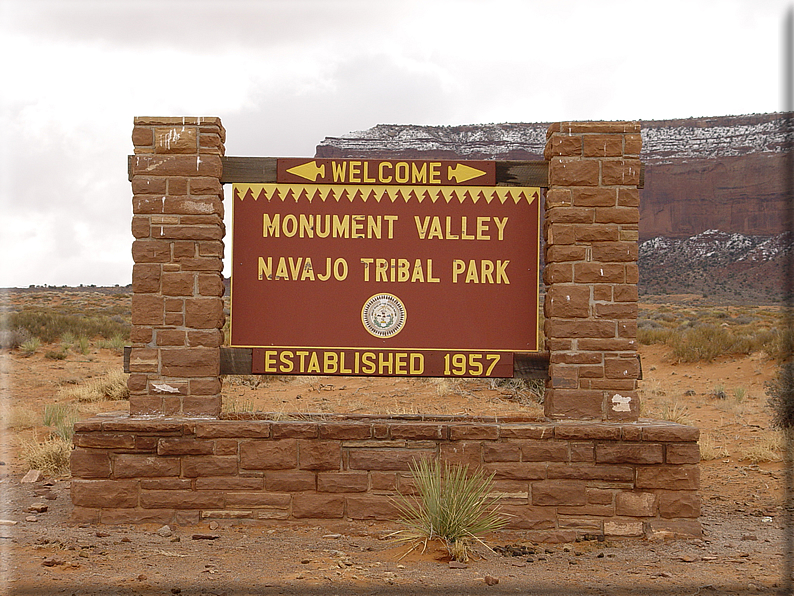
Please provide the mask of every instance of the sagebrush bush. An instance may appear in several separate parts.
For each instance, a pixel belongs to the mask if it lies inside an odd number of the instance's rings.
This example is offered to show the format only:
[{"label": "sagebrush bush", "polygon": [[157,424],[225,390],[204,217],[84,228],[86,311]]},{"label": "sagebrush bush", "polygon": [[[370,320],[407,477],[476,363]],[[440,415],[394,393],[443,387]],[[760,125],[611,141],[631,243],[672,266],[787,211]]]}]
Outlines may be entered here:
[{"label": "sagebrush bush", "polygon": [[768,403],[772,410],[772,423],[775,428],[794,429],[794,363],[788,362],[781,366],[775,378],[765,384],[766,395],[768,396]]},{"label": "sagebrush bush", "polygon": [[498,497],[491,494],[493,474],[486,476],[482,470],[476,470],[470,474],[467,466],[455,465],[424,459],[411,463],[410,469],[418,495],[414,498],[399,494],[394,502],[400,513],[399,522],[406,528],[394,534],[398,540],[414,543],[408,552],[432,540],[442,540],[451,558],[460,561],[467,561],[474,541],[484,544],[480,536],[504,527],[506,521],[498,512]]},{"label": "sagebrush bush", "polygon": [[96,315],[87,316],[80,314],[63,313],[52,310],[30,309],[4,314],[0,320],[0,328],[20,328],[28,332],[32,337],[36,337],[45,343],[54,343],[67,333],[76,338],[82,336],[89,338],[100,337],[109,339],[119,334],[128,339],[131,325],[118,316]]}]

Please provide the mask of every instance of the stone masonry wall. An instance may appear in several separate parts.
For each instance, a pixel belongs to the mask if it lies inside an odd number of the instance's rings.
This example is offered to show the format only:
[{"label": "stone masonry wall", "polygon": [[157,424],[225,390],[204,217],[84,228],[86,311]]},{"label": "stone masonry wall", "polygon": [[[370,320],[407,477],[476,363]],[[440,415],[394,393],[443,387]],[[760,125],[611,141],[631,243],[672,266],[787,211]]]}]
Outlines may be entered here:
[{"label": "stone masonry wall", "polygon": [[546,193],[544,233],[546,242],[544,278],[547,288],[544,307],[546,347],[550,354],[549,378],[544,400],[546,417],[557,419],[636,420],[639,414],[637,383],[640,371],[636,347],[637,313],[639,195],[641,135],[639,122],[564,122],[553,124],[548,130],[545,157],[549,162],[549,187]]},{"label": "stone masonry wall", "polygon": [[131,180],[133,195],[133,276],[132,323],[129,389],[131,415],[173,415],[218,416],[221,410],[220,356],[219,349],[223,341],[223,243],[224,233],[221,177],[225,132],[218,118],[159,118],[137,117],[132,135],[135,152],[131,165]]},{"label": "stone masonry wall", "polygon": [[292,520],[308,518],[363,520],[395,520],[396,512],[390,499],[399,491],[407,495],[414,492],[408,464],[418,458],[435,458],[495,472],[495,491],[500,495],[510,528],[526,530],[528,539],[543,541],[572,541],[578,536],[700,536],[698,429],[666,422],[615,423],[535,422],[445,417],[422,419],[335,416],[291,421],[245,420],[198,420],[194,418],[135,419],[124,416],[101,416],[76,424],[71,487],[75,521],[111,524],[143,522],[190,524],[207,519],[258,520]]}]

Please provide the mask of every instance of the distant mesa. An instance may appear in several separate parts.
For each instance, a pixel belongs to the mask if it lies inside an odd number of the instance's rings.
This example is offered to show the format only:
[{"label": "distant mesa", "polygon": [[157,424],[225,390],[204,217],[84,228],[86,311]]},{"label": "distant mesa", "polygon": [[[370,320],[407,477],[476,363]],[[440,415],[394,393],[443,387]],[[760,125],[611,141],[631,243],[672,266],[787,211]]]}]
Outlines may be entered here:
[{"label": "distant mesa", "polygon": [[[782,232],[781,223],[784,206],[783,173],[785,141],[783,113],[694,118],[642,122],[643,148],[641,158],[646,165],[645,186],[641,194],[640,240],[644,241],[659,236],[684,239],[713,229],[750,236],[774,236]],[[360,157],[364,158],[541,160],[549,123],[514,123],[452,126],[379,125],[368,130],[350,133],[341,137],[327,137],[317,147],[315,156],[320,158]]]}]

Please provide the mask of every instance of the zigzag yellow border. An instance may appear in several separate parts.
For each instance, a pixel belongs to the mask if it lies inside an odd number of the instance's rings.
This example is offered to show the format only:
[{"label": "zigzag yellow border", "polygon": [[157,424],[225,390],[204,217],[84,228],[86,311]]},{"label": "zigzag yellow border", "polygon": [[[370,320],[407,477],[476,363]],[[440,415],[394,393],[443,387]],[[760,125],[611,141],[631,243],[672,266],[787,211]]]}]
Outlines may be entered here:
[{"label": "zigzag yellow border", "polygon": [[454,201],[461,203],[468,201],[475,203],[482,200],[488,204],[496,200],[503,204],[511,200],[515,205],[524,202],[531,204],[540,197],[540,187],[488,187],[472,186],[460,187],[440,186],[335,185],[295,184],[233,184],[233,196],[241,201],[249,197],[255,200],[279,200],[283,202],[307,200],[311,202],[315,200],[325,201],[332,200],[338,202],[346,200],[352,202],[359,200],[365,202],[372,200],[379,202],[384,200],[409,202],[414,201],[421,203],[426,200],[436,203],[441,199],[447,203]]}]

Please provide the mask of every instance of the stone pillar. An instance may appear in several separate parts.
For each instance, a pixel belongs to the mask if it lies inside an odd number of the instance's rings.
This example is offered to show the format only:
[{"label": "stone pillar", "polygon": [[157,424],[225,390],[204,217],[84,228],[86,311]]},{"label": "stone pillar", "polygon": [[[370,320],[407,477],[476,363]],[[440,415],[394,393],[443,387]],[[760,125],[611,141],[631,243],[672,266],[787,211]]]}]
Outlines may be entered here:
[{"label": "stone pillar", "polygon": [[639,376],[636,339],[637,311],[639,194],[641,137],[639,122],[563,122],[553,124],[548,131],[544,156],[549,162],[549,186],[546,194],[544,232],[546,245],[544,279],[547,289],[544,307],[546,346],[551,354],[545,401],[546,417],[558,419],[636,420],[638,416],[637,380]]},{"label": "stone pillar", "polygon": [[131,416],[148,415],[219,416],[221,409],[220,354],[224,325],[222,263],[224,243],[222,172],[221,157],[224,153],[225,131],[219,118],[185,117],[137,117],[134,122],[132,137],[135,151],[130,170],[133,198],[133,276],[132,321],[129,389]]}]

